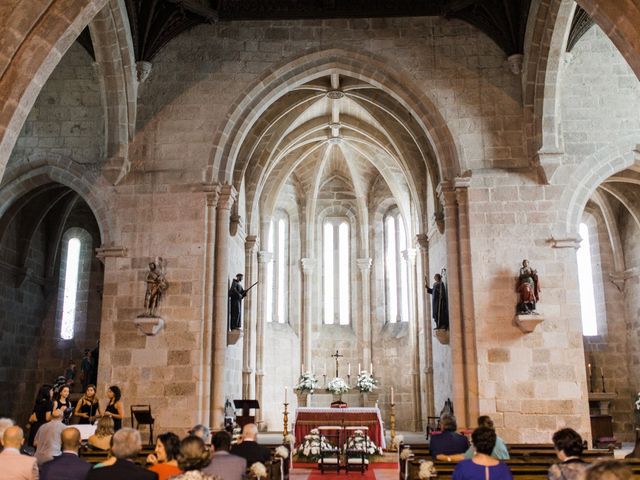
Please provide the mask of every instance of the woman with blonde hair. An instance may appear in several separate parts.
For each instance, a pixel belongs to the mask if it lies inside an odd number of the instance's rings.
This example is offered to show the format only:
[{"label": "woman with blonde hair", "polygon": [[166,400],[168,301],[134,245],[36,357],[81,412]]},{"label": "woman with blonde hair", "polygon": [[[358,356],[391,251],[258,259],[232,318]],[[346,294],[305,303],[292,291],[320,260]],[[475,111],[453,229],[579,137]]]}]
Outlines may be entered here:
[{"label": "woman with blonde hair", "polygon": [[90,436],[87,444],[95,449],[105,450],[106,451],[110,449],[111,439],[114,433],[114,423],[112,417],[101,417],[98,422],[96,431],[95,431],[94,435]]},{"label": "woman with blonde hair", "polygon": [[74,413],[75,416],[80,417],[79,424],[92,424],[96,418],[101,416],[99,401],[96,397],[96,386],[90,383],[87,387],[83,396],[77,403]]}]

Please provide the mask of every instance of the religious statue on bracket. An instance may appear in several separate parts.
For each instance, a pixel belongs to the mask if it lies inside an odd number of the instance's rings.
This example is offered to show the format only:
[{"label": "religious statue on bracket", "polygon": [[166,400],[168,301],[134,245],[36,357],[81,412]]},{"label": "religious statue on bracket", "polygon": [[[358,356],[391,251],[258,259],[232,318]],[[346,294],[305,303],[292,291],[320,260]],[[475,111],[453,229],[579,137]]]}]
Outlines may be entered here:
[{"label": "religious statue on bracket", "polygon": [[440,274],[435,274],[433,286],[429,287],[427,278],[425,276],[425,287],[428,293],[432,295],[432,316],[436,326],[436,330],[449,330],[449,323],[448,304],[447,291],[445,282],[446,274],[446,268],[443,268]]},{"label": "religious statue on bracket", "polygon": [[232,282],[228,292],[229,301],[228,328],[231,330],[240,330],[242,325],[241,320],[242,301],[248,293],[258,282],[253,283],[249,288],[245,290],[242,285],[243,275],[242,273],[238,273]]},{"label": "religious statue on bracket", "polygon": [[144,299],[144,303],[145,313],[138,315],[134,323],[146,335],[155,335],[160,332],[164,325],[164,320],[156,314],[159,303],[169,285],[165,277],[165,273],[166,261],[161,257],[156,257],[155,260],[149,263],[149,269],[145,279],[146,287]]},{"label": "religious statue on bracket", "polygon": [[539,278],[536,270],[529,265],[529,261],[526,259],[522,261],[522,265],[520,269],[516,287],[516,290],[519,296],[517,307],[517,314],[537,314],[536,309],[536,302],[538,302],[540,298],[540,291],[541,291]]}]

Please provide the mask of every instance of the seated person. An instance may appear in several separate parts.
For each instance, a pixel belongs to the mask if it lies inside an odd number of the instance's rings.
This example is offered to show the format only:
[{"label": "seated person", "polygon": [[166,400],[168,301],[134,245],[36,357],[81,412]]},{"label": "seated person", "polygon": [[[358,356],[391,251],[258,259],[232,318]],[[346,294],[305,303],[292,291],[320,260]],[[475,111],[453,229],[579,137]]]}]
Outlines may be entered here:
[{"label": "seated person", "polygon": [[464,454],[468,449],[470,445],[468,439],[463,435],[456,432],[457,428],[455,417],[446,414],[441,417],[440,422],[442,430],[440,434],[432,434],[430,441],[430,451],[433,458],[442,461],[452,461],[451,455],[460,454]]},{"label": "seated person", "polygon": [[472,439],[475,450],[474,458],[462,460],[455,468],[452,476],[452,480],[510,480],[513,478],[510,470],[508,466],[490,455],[495,446],[497,436],[494,430],[488,427],[479,427],[472,433]]},{"label": "seated person", "polygon": [[567,480],[580,479],[584,478],[585,471],[589,464],[581,459],[583,448],[583,442],[581,436],[574,430],[570,428],[564,428],[554,433],[552,438],[557,457],[562,461],[549,467],[548,476],[549,480]]},{"label": "seated person", "polygon": [[633,478],[633,472],[630,466],[619,460],[608,459],[610,460],[602,460],[592,463],[586,470],[585,480],[631,480]]},{"label": "seated person", "polygon": [[231,445],[231,435],[225,431],[217,431],[212,438],[212,442],[213,452],[211,456],[211,463],[202,469],[203,473],[226,480],[243,480],[247,469],[247,461],[243,458],[229,453]]},{"label": "seated person", "polygon": [[114,423],[112,417],[101,417],[98,422],[95,433],[88,438],[88,446],[97,450],[104,450],[106,451],[110,449],[111,439],[114,433]]},{"label": "seated person", "polygon": [[249,469],[254,463],[258,462],[265,463],[270,460],[271,454],[269,449],[258,444],[257,439],[258,430],[256,425],[252,423],[244,425],[242,432],[242,442],[233,446],[230,453],[246,459]]},{"label": "seated person", "polygon": [[[499,460],[506,460],[510,458],[508,450],[503,440],[497,436],[495,445],[493,451],[491,452],[491,456]],[[456,462],[465,459],[473,458],[476,451],[475,450],[473,445],[463,454],[450,455],[451,459]],[[488,416],[485,415],[478,417],[478,427],[487,427],[495,430],[493,420]]]}]

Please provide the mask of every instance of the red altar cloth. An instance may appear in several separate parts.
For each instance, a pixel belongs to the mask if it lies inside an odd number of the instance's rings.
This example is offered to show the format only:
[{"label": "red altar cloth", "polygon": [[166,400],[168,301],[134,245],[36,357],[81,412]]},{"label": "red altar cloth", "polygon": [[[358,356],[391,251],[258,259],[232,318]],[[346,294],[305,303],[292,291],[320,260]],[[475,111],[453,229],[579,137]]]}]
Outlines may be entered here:
[{"label": "red altar cloth", "polygon": [[321,426],[341,426],[345,427],[354,426],[364,426],[368,427],[368,435],[375,443],[379,447],[385,448],[384,429],[379,409],[374,407],[372,408],[329,408],[301,407],[296,410],[295,425],[294,429],[296,444],[300,444],[309,433],[311,429]]}]

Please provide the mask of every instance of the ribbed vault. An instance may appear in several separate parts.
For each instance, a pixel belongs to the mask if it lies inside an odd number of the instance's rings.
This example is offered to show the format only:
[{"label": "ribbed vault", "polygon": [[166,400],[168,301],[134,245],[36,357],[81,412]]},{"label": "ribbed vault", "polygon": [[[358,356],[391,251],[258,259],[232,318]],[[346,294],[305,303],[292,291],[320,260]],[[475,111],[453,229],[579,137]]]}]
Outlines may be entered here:
[{"label": "ribbed vault", "polygon": [[294,176],[301,187],[300,205],[305,205],[307,219],[315,216],[313,199],[317,198],[322,185],[329,177],[341,178],[351,186],[360,214],[364,212],[372,186],[380,176],[390,190],[405,218],[418,226],[424,214],[428,174],[438,176],[434,152],[420,125],[408,111],[388,94],[372,85],[348,76],[334,73],[294,87],[270,106],[253,125],[240,149],[233,182],[238,190],[244,182],[248,218],[247,223],[249,230],[257,233],[260,215],[270,215],[273,211],[282,188]]}]

